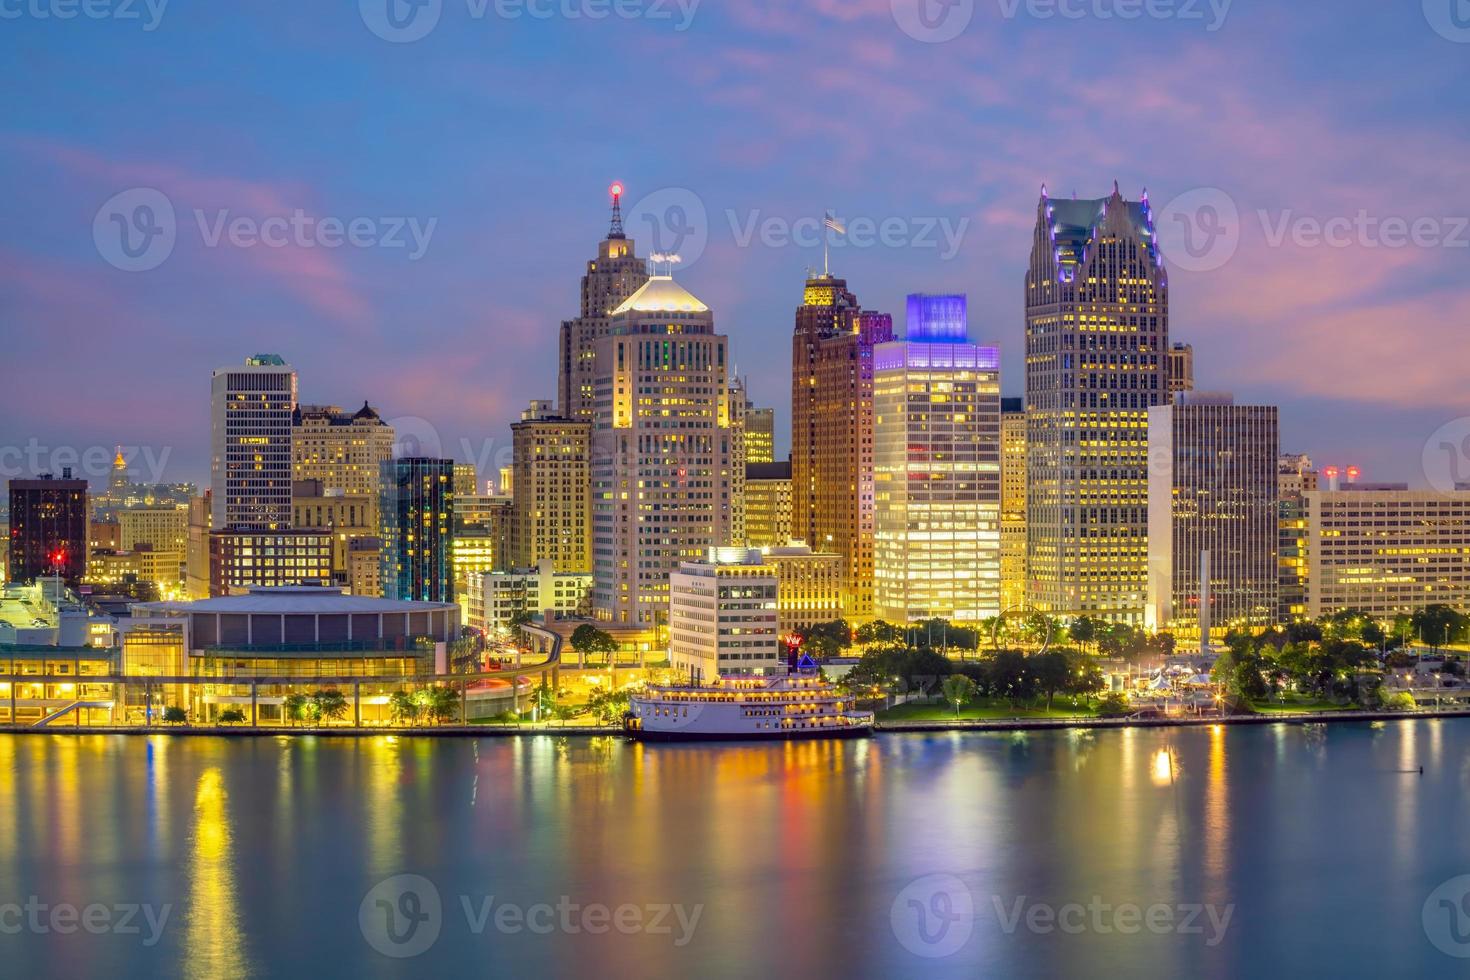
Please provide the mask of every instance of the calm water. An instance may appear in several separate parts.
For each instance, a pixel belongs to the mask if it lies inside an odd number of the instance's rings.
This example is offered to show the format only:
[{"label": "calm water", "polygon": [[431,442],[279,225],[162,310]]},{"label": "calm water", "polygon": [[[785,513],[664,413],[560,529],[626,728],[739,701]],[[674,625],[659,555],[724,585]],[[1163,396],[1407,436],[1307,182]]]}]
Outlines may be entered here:
[{"label": "calm water", "polygon": [[1470,870],[1470,721],[1422,721],[1378,725],[881,737],[871,741],[723,747],[633,746],[614,739],[226,739],[86,736],[0,737],[0,976],[114,977],[564,975],[628,977],[1446,975],[1466,968],[1434,945],[1470,955],[1470,901],[1456,908],[1470,881],[1435,887]]}]

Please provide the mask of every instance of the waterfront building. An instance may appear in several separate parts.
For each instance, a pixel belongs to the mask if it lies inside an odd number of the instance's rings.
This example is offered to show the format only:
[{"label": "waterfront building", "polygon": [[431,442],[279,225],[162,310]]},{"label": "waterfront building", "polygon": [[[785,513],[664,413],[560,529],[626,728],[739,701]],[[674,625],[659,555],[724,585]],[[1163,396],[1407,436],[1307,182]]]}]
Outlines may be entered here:
[{"label": "waterfront building", "polygon": [[783,545],[792,538],[792,473],[790,460],[777,463],[747,463],[745,487],[746,507],[746,543],[748,547],[765,548]]},{"label": "waterfront building", "polygon": [[291,500],[293,472],[292,437],[297,395],[297,375],[278,355],[259,355],[247,359],[244,365],[215,369],[211,382],[211,459],[212,527],[217,530],[277,531],[291,528]]},{"label": "waterfront building", "polygon": [[323,583],[331,581],[333,542],[330,532],[310,529],[283,531],[223,530],[209,532],[209,595],[216,597],[242,593],[256,587],[293,586],[304,582]]},{"label": "waterfront building", "polygon": [[778,630],[779,585],[775,570],[764,564],[759,550],[738,548],[711,548],[705,559],[682,562],[670,576],[669,595],[670,666],[697,682],[711,682],[720,676],[773,673],[782,663]]},{"label": "waterfront building", "polygon": [[876,515],[874,613],[878,618],[898,624],[935,617],[974,623],[1001,612],[1001,485],[1000,378],[998,349],[969,342],[965,296],[910,295],[905,339],[877,345],[874,354],[874,454]]},{"label": "waterfront building", "polygon": [[487,571],[471,576],[468,585],[468,625],[485,631],[508,630],[515,619],[523,615],[538,617],[549,611],[554,615],[566,617],[586,615],[590,608],[591,574],[559,571],[550,559],[544,559],[534,568],[513,569],[508,571]]},{"label": "waterfront building", "polygon": [[1112,196],[1102,199],[1051,199],[1043,189],[1038,205],[1026,290],[1028,454],[1027,567],[1029,599],[1043,614],[1084,615],[1137,625],[1142,624],[1148,583],[1147,456],[1148,409],[1167,402],[1168,285],[1146,192],[1140,201],[1125,201],[1115,184]]},{"label": "waterfront building", "polygon": [[[596,417],[596,354],[599,343],[611,328],[611,313],[646,283],[649,278],[645,262],[636,256],[634,242],[624,234],[620,205],[623,186],[615,183],[610,190],[612,202],[612,221],[607,237],[599,243],[597,257],[589,261],[581,281],[579,316],[561,323],[558,368],[558,406],[561,417],[591,423]],[[504,482],[499,491],[505,495],[513,492]]]},{"label": "waterfront building", "polygon": [[380,418],[379,413],[366,402],[356,412],[346,412],[336,406],[301,405],[293,415],[292,443],[294,481],[316,480],[320,482],[323,494],[369,498],[371,510],[361,524],[373,530],[377,528],[377,504],[381,463],[393,457],[395,430]]},{"label": "waterfront building", "polygon": [[381,577],[384,597],[389,599],[435,602],[454,602],[453,460],[424,457],[404,457],[382,463],[380,479],[380,515],[382,528]]},{"label": "waterfront building", "polygon": [[78,585],[85,573],[88,549],[88,485],[86,479],[74,479],[68,467],[59,479],[47,473],[33,479],[13,479],[9,481],[9,582],[26,583],[43,576],[58,576],[70,586]]},{"label": "waterfront building", "polygon": [[65,725],[102,725],[111,722],[114,687],[98,680],[119,673],[120,652],[112,647],[113,631],[100,617],[93,615],[73,591],[49,577],[27,584],[10,583],[0,590],[0,724],[33,725],[58,712],[68,712]]},{"label": "waterfront building", "polygon": [[1171,345],[1167,353],[1166,366],[1168,390],[1170,394],[1193,391],[1195,386],[1194,373],[1194,357],[1192,345],[1176,342]]},{"label": "waterfront building", "polygon": [[1026,585],[1027,421],[1023,398],[1003,398],[1001,404],[1001,430],[1002,452],[1001,475],[1001,604],[1003,609],[1019,609],[1026,601]]},{"label": "waterfront building", "polygon": [[841,555],[833,553],[816,553],[804,542],[792,541],[784,545],[761,549],[762,563],[774,570],[778,581],[778,626],[781,636],[819,624],[829,623],[842,618],[843,583],[844,563]]},{"label": "waterfront building", "polygon": [[1171,403],[1149,409],[1149,521],[1150,577],[1146,626],[1194,639],[1202,638],[1202,602],[1208,602],[1209,640],[1219,643],[1231,629],[1260,630],[1277,623],[1279,585],[1278,412],[1275,406],[1237,405],[1229,394],[1179,391]]},{"label": "waterfront building", "polygon": [[1306,491],[1309,560],[1307,616],[1313,619],[1343,609],[1359,609],[1382,620],[1438,604],[1463,610],[1470,606],[1470,490],[1441,491],[1361,486],[1347,489]]},{"label": "waterfront building", "polygon": [[550,559],[558,570],[575,573],[591,573],[592,563],[590,479],[591,422],[563,418],[554,412],[551,402],[535,400],[511,427],[513,447],[513,483],[517,492],[512,496],[510,554],[505,562],[493,567],[534,567]]},{"label": "waterfront building", "polygon": [[1279,534],[1278,552],[1280,573],[1277,622],[1287,623],[1304,619],[1308,613],[1307,600],[1309,560],[1309,536],[1305,492],[1318,489],[1318,475],[1309,456],[1298,454],[1282,454],[1278,464]]},{"label": "waterfront building", "polygon": [[745,442],[746,464],[769,464],[774,462],[774,432],[775,422],[774,409],[757,407],[747,401],[745,416]]},{"label": "waterfront building", "polygon": [[713,315],[705,304],[666,275],[654,275],[612,313],[609,332],[598,341],[594,443],[599,447],[592,462],[594,607],[597,618],[610,622],[655,627],[666,621],[669,605],[669,577],[682,561],[694,560],[729,539],[731,514],[731,442],[728,379],[727,338],[714,332]]},{"label": "waterfront building", "polygon": [[895,339],[890,315],[862,311],[846,281],[824,273],[807,278],[801,306],[796,310],[792,360],[792,535],[822,550],[835,552],[844,556],[845,616],[856,623],[871,618],[873,609],[873,352],[875,345]]}]

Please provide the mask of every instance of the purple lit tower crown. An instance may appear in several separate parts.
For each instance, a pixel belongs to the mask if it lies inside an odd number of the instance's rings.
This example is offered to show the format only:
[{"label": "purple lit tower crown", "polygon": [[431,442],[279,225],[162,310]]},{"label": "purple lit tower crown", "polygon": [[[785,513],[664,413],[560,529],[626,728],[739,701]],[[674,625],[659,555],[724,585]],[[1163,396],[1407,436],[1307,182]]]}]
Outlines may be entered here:
[{"label": "purple lit tower crown", "polygon": [[966,368],[984,371],[998,371],[999,353],[997,347],[976,345],[969,340],[967,320],[967,297],[963,294],[909,294],[907,301],[905,339],[880,345],[875,350],[875,366],[877,370],[945,368]]}]

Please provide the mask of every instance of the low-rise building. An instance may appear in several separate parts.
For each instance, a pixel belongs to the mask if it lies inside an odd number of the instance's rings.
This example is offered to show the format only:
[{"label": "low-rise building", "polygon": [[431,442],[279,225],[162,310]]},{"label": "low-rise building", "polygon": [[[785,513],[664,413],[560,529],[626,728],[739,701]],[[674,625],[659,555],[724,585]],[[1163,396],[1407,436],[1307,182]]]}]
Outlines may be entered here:
[{"label": "low-rise building", "polygon": [[792,541],[785,545],[762,550],[763,563],[775,570],[779,582],[778,605],[779,632],[783,634],[843,618],[843,561],[841,555],[834,553],[816,553],[804,542]]},{"label": "low-rise building", "polygon": [[700,683],[720,676],[769,673],[780,666],[778,610],[779,584],[775,568],[763,563],[759,550],[738,548],[712,548],[705,560],[681,563],[670,577],[670,665]]},{"label": "low-rise building", "polygon": [[533,568],[504,571],[486,571],[470,576],[467,625],[486,631],[507,630],[515,618],[522,615],[541,616],[549,612],[561,618],[588,614],[592,578],[590,573],[557,572],[554,559],[546,558]]}]

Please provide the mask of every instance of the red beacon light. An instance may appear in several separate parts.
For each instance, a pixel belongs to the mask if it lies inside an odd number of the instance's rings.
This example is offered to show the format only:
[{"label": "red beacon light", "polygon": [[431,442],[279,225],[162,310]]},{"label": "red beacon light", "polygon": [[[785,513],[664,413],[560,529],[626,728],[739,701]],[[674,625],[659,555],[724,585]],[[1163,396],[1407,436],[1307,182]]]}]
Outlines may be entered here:
[{"label": "red beacon light", "polygon": [[613,198],[620,198],[624,192],[624,187],[622,183],[616,180],[609,188],[609,192]]}]

